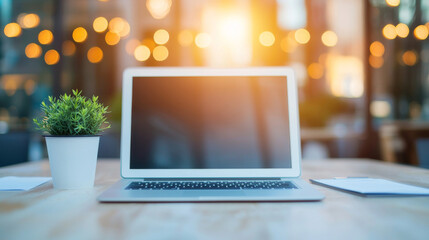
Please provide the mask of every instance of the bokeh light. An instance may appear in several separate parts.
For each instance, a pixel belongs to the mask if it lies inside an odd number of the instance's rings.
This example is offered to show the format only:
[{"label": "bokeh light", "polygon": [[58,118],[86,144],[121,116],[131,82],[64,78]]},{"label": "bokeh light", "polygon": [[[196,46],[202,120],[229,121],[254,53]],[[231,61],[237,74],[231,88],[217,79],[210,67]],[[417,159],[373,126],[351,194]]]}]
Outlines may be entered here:
[{"label": "bokeh light", "polygon": [[409,33],[409,29],[407,25],[403,23],[399,23],[396,27],[396,32],[398,36],[402,38],[406,38],[407,37]]},{"label": "bokeh light", "polygon": [[140,41],[134,38],[129,40],[128,40],[125,46],[125,49],[128,54],[132,56],[134,55],[134,52],[137,47],[138,46],[140,45]]},{"label": "bokeh light", "polygon": [[49,30],[42,30],[38,35],[38,39],[40,43],[41,44],[46,45],[52,43],[53,39],[53,35],[51,31]]},{"label": "bokeh light", "polygon": [[384,63],[384,61],[383,57],[379,56],[370,55],[369,58],[369,63],[371,67],[377,69],[382,67]]},{"label": "bokeh light", "polygon": [[93,22],[93,27],[94,31],[98,32],[99,33],[103,32],[107,29],[108,25],[108,22],[106,18],[102,17],[97,17]]},{"label": "bokeh light", "polygon": [[285,52],[288,53],[292,53],[296,48],[298,44],[294,39],[295,38],[291,37],[288,35],[281,40],[280,45],[281,49]]},{"label": "bokeh light", "polygon": [[62,54],[66,56],[71,56],[75,53],[76,49],[76,48],[75,44],[71,41],[69,40],[67,40],[63,42],[62,47]]},{"label": "bokeh light", "polygon": [[405,65],[412,66],[416,64],[417,60],[417,55],[415,51],[409,50],[405,52],[404,52],[402,56],[402,61]]},{"label": "bokeh light", "polygon": [[386,4],[391,7],[395,7],[399,6],[400,2],[400,0],[385,0]]},{"label": "bokeh light", "polygon": [[98,47],[93,47],[89,49],[87,55],[88,60],[92,63],[96,63],[100,62],[103,58],[103,51]]},{"label": "bokeh light", "polygon": [[144,45],[148,47],[151,51],[156,47],[156,43],[152,40],[154,39],[147,37],[149,38],[145,38],[142,42],[142,45]]},{"label": "bokeh light", "polygon": [[322,34],[321,38],[322,42],[325,46],[332,47],[336,45],[338,41],[338,38],[335,32],[331,31],[326,31]]},{"label": "bokeh light", "polygon": [[384,26],[382,30],[383,36],[387,39],[391,40],[396,38],[397,35],[396,28],[395,26],[391,24],[388,24]]},{"label": "bokeh light", "polygon": [[199,33],[195,38],[195,44],[200,48],[206,48],[210,46],[212,40],[210,35],[207,33]]},{"label": "bokeh light", "polygon": [[298,29],[295,33],[295,40],[300,44],[305,44],[309,42],[311,37],[309,31],[305,29]]},{"label": "bokeh light", "polygon": [[315,79],[319,79],[323,77],[324,71],[323,66],[319,63],[313,63],[308,66],[307,71],[310,78]]},{"label": "bokeh light", "polygon": [[41,48],[38,44],[35,43],[31,43],[27,45],[25,49],[25,55],[29,58],[36,58],[40,57],[42,53],[42,49]]},{"label": "bokeh light", "polygon": [[130,31],[130,27],[129,23],[125,20],[123,20],[123,25],[121,31],[118,32],[119,36],[121,37],[125,37],[129,35]]},{"label": "bokeh light", "polygon": [[116,33],[120,36],[124,36],[128,35],[129,31],[130,31],[130,27],[127,21],[119,17],[114,17],[116,18],[111,19],[108,26],[110,32]]},{"label": "bokeh light", "polygon": [[8,37],[12,38],[13,37],[18,37],[21,33],[22,32],[21,28],[19,24],[12,22],[14,23],[8,23],[4,28],[4,34]]},{"label": "bokeh light", "polygon": [[178,38],[179,43],[182,47],[186,47],[192,45],[193,41],[194,41],[192,32],[189,30],[184,30],[180,32]]},{"label": "bokeh light", "polygon": [[384,55],[385,49],[384,45],[380,42],[378,41],[374,41],[370,46],[370,52],[373,56],[378,57],[380,57]]},{"label": "bokeh light", "polygon": [[168,49],[164,46],[158,46],[154,48],[153,52],[153,56],[156,61],[163,61],[168,58],[169,53]]},{"label": "bokeh light", "polygon": [[105,40],[107,44],[112,46],[117,44],[118,42],[119,44],[120,38],[119,34],[112,32],[108,31],[110,32],[107,32],[105,36]]},{"label": "bokeh light", "polygon": [[53,65],[59,62],[60,57],[59,53],[55,50],[51,49],[45,53],[44,59],[47,65]]},{"label": "bokeh light", "polygon": [[134,51],[134,56],[137,61],[146,61],[150,56],[150,50],[147,46],[143,45],[139,45]]},{"label": "bokeh light", "polygon": [[155,42],[156,43],[160,45],[166,44],[168,42],[169,38],[169,33],[164,29],[158,29],[154,34],[153,38]]},{"label": "bokeh light", "polygon": [[32,79],[27,79],[29,80],[25,81],[24,86],[25,92],[28,94],[26,95],[31,95],[35,92],[34,91],[36,84],[34,80]]},{"label": "bokeh light", "polygon": [[146,2],[146,6],[149,12],[154,19],[162,19],[166,17],[170,11],[172,3],[172,0],[147,0]]},{"label": "bokeh light", "polygon": [[427,38],[429,34],[428,28],[424,25],[421,25],[417,26],[414,30],[414,34],[415,38],[419,40],[423,40],[427,39]]},{"label": "bokeh light", "polygon": [[72,37],[75,42],[80,43],[85,41],[88,35],[86,29],[82,27],[75,28],[72,34]]},{"label": "bokeh light", "polygon": [[18,22],[22,28],[26,28],[26,29],[30,28],[34,28],[38,26],[40,22],[40,19],[38,15],[33,13],[29,13],[31,14],[24,14],[18,17]]},{"label": "bokeh light", "polygon": [[389,116],[390,112],[391,112],[391,108],[390,104],[386,101],[372,101],[370,105],[370,111],[372,116],[379,118],[383,118]]},{"label": "bokeh light", "polygon": [[263,31],[259,36],[259,41],[263,46],[268,47],[272,46],[275,42],[275,37],[273,33],[269,31]]}]

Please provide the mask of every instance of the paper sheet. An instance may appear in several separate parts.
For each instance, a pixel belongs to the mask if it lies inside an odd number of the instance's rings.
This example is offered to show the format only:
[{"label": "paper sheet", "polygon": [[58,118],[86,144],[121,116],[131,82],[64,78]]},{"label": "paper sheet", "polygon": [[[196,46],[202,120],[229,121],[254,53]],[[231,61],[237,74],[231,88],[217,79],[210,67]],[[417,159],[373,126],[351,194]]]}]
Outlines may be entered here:
[{"label": "paper sheet", "polygon": [[0,191],[26,191],[36,187],[45,183],[50,180],[51,180],[51,177],[25,177],[7,176],[9,177],[4,177],[0,178]]},{"label": "paper sheet", "polygon": [[365,178],[343,178],[339,179],[328,179],[310,180],[314,183],[353,192],[362,194],[367,195],[429,195],[429,189],[400,183],[383,179]]}]

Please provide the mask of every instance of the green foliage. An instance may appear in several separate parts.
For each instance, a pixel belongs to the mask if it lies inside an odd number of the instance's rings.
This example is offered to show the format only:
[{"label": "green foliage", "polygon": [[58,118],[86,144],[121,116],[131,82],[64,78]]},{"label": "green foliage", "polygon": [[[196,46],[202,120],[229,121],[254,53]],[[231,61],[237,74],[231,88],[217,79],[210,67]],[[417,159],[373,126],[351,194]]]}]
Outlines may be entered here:
[{"label": "green foliage", "polygon": [[49,104],[41,103],[41,109],[44,115],[41,119],[33,119],[37,129],[48,133],[52,135],[95,135],[111,127],[110,126],[105,116],[108,112],[106,107],[102,104],[98,102],[98,97],[93,96],[92,99],[81,96],[81,91],[73,90],[73,95],[69,95],[65,94],[59,97],[59,99],[49,96]]}]

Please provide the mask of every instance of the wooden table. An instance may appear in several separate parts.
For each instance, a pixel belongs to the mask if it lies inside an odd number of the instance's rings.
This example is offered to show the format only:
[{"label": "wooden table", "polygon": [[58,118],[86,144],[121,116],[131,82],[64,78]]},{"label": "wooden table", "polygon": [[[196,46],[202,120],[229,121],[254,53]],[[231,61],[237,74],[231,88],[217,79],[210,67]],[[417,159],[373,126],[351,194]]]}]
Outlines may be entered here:
[{"label": "wooden table", "polygon": [[[429,197],[408,197],[366,198],[313,185],[327,196],[322,202],[268,203],[159,203],[143,204],[139,203],[117,204],[100,204],[95,199],[103,191],[119,179],[119,161],[114,160],[99,161],[97,168],[96,186],[92,189],[82,190],[53,190],[51,182],[28,192],[0,192],[0,239],[10,240],[17,239],[138,239],[219,239],[249,240],[254,239],[368,239],[429,239]],[[338,176],[364,176],[385,178],[429,188],[429,170],[367,160],[345,159],[324,161],[303,161],[303,178],[328,178]],[[49,166],[47,161],[17,165],[0,169],[0,176],[49,176]]]}]

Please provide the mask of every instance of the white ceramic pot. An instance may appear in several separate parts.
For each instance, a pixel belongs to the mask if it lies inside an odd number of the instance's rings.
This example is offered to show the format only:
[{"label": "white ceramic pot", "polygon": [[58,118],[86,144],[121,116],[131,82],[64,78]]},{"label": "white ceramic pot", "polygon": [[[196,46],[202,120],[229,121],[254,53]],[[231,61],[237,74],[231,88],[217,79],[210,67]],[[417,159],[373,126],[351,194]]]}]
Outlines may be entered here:
[{"label": "white ceramic pot", "polygon": [[90,188],[94,186],[94,182],[99,144],[100,136],[45,136],[47,146],[49,161],[54,188],[59,189],[73,189]]}]

